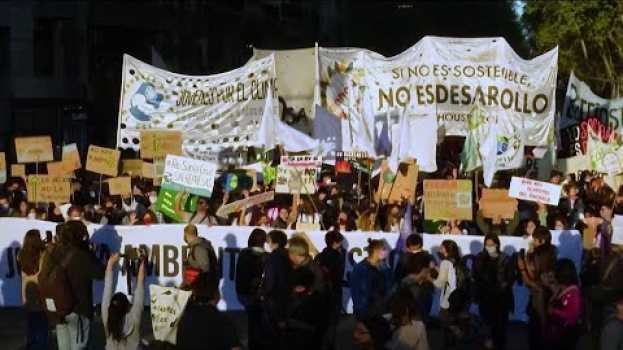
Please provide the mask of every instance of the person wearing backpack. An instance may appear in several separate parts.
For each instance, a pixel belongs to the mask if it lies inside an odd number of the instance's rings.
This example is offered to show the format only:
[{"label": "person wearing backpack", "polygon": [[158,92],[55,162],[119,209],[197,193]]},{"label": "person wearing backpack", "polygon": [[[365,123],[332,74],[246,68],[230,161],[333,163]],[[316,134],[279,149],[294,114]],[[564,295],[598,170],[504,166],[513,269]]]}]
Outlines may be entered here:
[{"label": "person wearing backpack", "polygon": [[184,240],[188,246],[188,255],[185,259],[184,266],[184,281],[181,289],[190,289],[193,294],[193,298],[204,298],[214,295],[218,288],[220,277],[220,271],[217,258],[213,247],[210,241],[198,236],[197,226],[189,223],[184,229]]},{"label": "person wearing backpack", "polygon": [[514,302],[512,288],[514,280],[514,267],[506,256],[501,252],[499,236],[493,234],[487,234],[484,239],[484,249],[477,256],[472,271],[475,282],[476,296],[478,302],[480,315],[487,331],[485,343],[485,349],[503,350],[506,346],[506,337],[509,315],[514,308]]},{"label": "person wearing backpack", "polygon": [[144,296],[145,260],[141,259],[136,286],[133,295],[133,304],[130,304],[126,295],[120,292],[113,294],[113,269],[118,262],[120,257],[117,252],[109,258],[106,270],[104,288],[102,299],[101,312],[106,338],[106,350],[134,350],[138,349],[140,341],[140,329],[142,313],[144,308]]},{"label": "person wearing backpack", "polygon": [[18,258],[21,267],[22,285],[22,300],[27,313],[27,340],[26,349],[31,350],[43,350],[48,348],[48,321],[41,302],[38,278],[41,263],[45,249],[45,245],[41,238],[40,230],[29,230],[26,234]]},{"label": "person wearing backpack", "polygon": [[92,284],[94,279],[103,279],[105,267],[97,258],[89,243],[89,236],[86,226],[80,221],[69,221],[61,225],[62,239],[60,243],[50,248],[44,260],[39,278],[40,288],[48,319],[56,325],[58,346],[60,350],[72,350],[85,349],[88,344],[91,320],[93,316],[93,295]]}]

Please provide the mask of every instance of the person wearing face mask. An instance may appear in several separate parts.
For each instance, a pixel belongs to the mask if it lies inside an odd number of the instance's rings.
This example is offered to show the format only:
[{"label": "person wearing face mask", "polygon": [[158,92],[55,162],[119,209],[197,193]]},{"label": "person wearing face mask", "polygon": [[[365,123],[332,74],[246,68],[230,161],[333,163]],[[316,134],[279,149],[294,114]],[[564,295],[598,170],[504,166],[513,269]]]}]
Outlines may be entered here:
[{"label": "person wearing face mask", "polygon": [[391,272],[385,260],[387,256],[387,251],[384,240],[368,239],[367,258],[356,264],[350,276],[350,285],[353,302],[353,310],[355,317],[359,320],[363,320],[370,319],[383,314],[387,307],[386,304],[390,289],[390,276]]},{"label": "person wearing face mask", "polygon": [[476,295],[479,307],[479,313],[487,331],[487,337],[484,344],[486,349],[503,350],[506,346],[506,335],[509,313],[514,309],[512,288],[514,279],[514,269],[507,256],[501,252],[499,236],[490,234],[484,237],[484,249],[476,258],[472,271],[476,289]]}]

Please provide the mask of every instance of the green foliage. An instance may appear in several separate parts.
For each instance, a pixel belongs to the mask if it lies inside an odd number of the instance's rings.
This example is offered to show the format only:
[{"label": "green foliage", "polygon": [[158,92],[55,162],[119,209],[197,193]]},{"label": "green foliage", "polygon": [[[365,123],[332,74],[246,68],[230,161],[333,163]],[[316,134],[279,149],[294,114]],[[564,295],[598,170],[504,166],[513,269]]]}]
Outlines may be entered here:
[{"label": "green foliage", "polygon": [[531,49],[536,52],[542,52],[558,45],[559,49],[559,77],[566,78],[572,70],[581,79],[586,81],[597,94],[606,97],[619,97],[623,92],[623,2],[614,0],[552,1],[523,0],[525,6],[521,21],[528,33]]}]

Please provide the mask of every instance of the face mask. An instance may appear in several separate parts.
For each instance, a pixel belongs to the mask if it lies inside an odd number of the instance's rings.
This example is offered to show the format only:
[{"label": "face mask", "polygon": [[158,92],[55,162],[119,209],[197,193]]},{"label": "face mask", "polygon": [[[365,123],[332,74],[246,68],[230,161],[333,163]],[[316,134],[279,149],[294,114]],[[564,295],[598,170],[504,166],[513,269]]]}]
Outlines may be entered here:
[{"label": "face mask", "polygon": [[95,191],[90,191],[89,193],[90,197],[95,198]]},{"label": "face mask", "polygon": [[497,246],[486,246],[485,248],[490,257],[497,257],[498,255]]},{"label": "face mask", "polygon": [[155,195],[150,195],[149,198],[150,203],[154,204],[154,202],[155,204],[157,200],[157,196]]},{"label": "face mask", "polygon": [[269,253],[273,250],[272,249],[269,243],[265,243],[264,246],[264,250]]},{"label": "face mask", "polygon": [[36,219],[36,214],[34,213],[29,213],[27,217],[32,220]]}]

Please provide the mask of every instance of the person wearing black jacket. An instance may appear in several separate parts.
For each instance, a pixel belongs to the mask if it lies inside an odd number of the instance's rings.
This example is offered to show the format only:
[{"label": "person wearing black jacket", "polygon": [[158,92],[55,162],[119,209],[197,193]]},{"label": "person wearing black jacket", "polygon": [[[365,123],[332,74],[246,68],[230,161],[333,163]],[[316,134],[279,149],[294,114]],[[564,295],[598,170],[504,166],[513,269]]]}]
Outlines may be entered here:
[{"label": "person wearing black jacket", "polygon": [[242,250],[239,256],[236,268],[236,274],[235,278],[237,298],[245,308],[248,318],[248,348],[252,350],[261,348],[260,341],[262,337],[261,320],[261,309],[259,295],[259,290],[262,279],[266,254],[264,250],[264,246],[266,242],[266,231],[259,229],[254,229],[251,233],[248,240],[248,247]]},{"label": "person wearing black jacket", "polygon": [[488,337],[485,342],[485,349],[495,348],[497,350],[504,349],[506,345],[506,333],[508,322],[509,314],[514,308],[512,288],[514,278],[513,274],[514,268],[507,257],[501,252],[499,239],[497,235],[493,234],[487,234],[484,240],[484,248],[482,252],[477,255],[473,268],[473,275],[475,282],[477,298],[479,305],[479,312],[485,325],[489,332]]},{"label": "person wearing black jacket", "polygon": [[332,296],[333,315],[331,316],[337,317],[342,310],[342,289],[345,265],[346,252],[342,245],[344,241],[344,236],[338,231],[328,231],[325,236],[325,240],[326,246],[321,253],[315,257],[315,262],[325,271],[328,281]]},{"label": "person wearing black jacket", "polygon": [[287,243],[287,236],[283,231],[277,230],[273,230],[268,233],[267,242],[271,251],[265,261],[263,277],[260,288],[260,295],[262,307],[262,317],[263,339],[267,342],[266,347],[270,349],[279,349],[283,348],[283,331],[285,324],[288,301],[290,293],[288,280],[291,269],[287,251],[285,247]]},{"label": "person wearing black jacket", "polygon": [[105,265],[97,259],[89,243],[89,237],[87,229],[82,221],[69,221],[62,225],[63,236],[66,242],[55,247],[50,253],[53,259],[60,261],[66,259],[66,272],[75,304],[72,312],[65,317],[65,323],[57,325],[57,335],[59,348],[85,349],[88,343],[90,326],[94,310],[92,283],[94,279],[104,279]]}]

